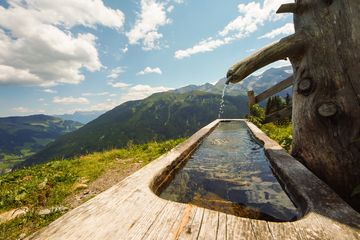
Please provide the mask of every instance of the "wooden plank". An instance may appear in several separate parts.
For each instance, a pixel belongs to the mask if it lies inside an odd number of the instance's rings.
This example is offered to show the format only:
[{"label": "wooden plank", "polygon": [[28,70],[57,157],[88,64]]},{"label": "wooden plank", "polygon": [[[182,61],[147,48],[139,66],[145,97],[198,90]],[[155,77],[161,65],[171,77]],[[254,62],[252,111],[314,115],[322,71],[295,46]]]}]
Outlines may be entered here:
[{"label": "wooden plank", "polygon": [[220,212],[219,215],[218,227],[217,236],[217,240],[227,240],[227,215],[223,213]]},{"label": "wooden plank", "polygon": [[219,212],[205,209],[204,215],[199,234],[198,239],[208,240],[211,239],[215,239],[217,238],[218,226],[219,216]]},{"label": "wooden plank", "polygon": [[272,235],[275,240],[285,240],[283,239],[290,240],[302,240],[301,236],[294,227],[294,225],[290,222],[267,222],[268,226],[269,229]]},{"label": "wooden plank", "polygon": [[266,221],[260,220],[256,220],[252,219],[251,222],[252,228],[257,240],[274,240],[274,236],[272,234]]},{"label": "wooden plank", "polygon": [[140,236],[132,239],[148,239],[150,240],[153,239],[161,239],[165,240],[170,239],[174,239],[173,237],[169,237],[169,236],[173,230],[173,226],[178,222],[180,221],[181,223],[182,212],[186,209],[186,205],[184,204],[180,204],[169,202],[162,212],[154,219],[153,217],[153,223],[150,227],[146,228],[148,229],[144,235],[140,238]]},{"label": "wooden plank", "polygon": [[261,93],[255,97],[255,103],[258,103],[264,100],[289,87],[293,85],[293,76],[291,76],[286,79],[280,82],[274,86]]},{"label": "wooden plank", "polygon": [[291,106],[282,109],[276,112],[270,114],[265,117],[264,123],[272,122],[276,121],[280,119],[286,119],[286,118],[290,119],[292,114],[292,108]]},{"label": "wooden plank", "polygon": [[253,230],[251,223],[252,220],[245,218],[236,217],[232,215],[227,215],[227,240],[241,240],[256,239],[256,236]]},{"label": "wooden plank", "polygon": [[190,218],[189,219],[184,227],[179,227],[177,231],[180,232],[176,234],[177,238],[174,239],[185,240],[193,240],[197,239],[200,231],[204,215],[205,210],[206,209],[197,207],[193,207],[190,214]]}]

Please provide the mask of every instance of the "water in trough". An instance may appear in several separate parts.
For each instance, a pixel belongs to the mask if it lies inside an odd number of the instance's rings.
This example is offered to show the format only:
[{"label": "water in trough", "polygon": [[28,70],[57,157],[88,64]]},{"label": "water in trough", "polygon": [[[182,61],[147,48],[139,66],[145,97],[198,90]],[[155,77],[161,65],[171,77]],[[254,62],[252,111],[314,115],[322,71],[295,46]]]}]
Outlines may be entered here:
[{"label": "water in trough", "polygon": [[232,121],[230,122],[221,122],[210,135],[205,138],[198,148],[187,161],[183,168],[176,173],[173,179],[168,185],[160,194],[162,198],[183,203],[188,203],[234,215],[256,219],[262,219],[272,221],[289,221],[294,220],[299,216],[299,212],[282,188],[272,171],[266,157],[262,146],[254,140],[245,122],[239,121]]}]

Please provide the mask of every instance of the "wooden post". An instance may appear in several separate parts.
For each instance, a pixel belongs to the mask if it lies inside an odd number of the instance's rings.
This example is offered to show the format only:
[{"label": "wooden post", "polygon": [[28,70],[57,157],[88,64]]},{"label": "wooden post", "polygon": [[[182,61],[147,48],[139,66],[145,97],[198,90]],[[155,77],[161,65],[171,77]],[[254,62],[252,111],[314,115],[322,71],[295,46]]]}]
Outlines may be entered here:
[{"label": "wooden post", "polygon": [[[360,2],[352,0],[323,1],[304,0],[296,2],[300,5],[308,6],[302,14],[295,14],[294,20],[295,30],[306,29],[307,43],[306,51],[298,58],[290,58],[294,69],[293,116],[293,138],[292,155],[301,161],[319,177],[327,183],[354,206],[360,210],[360,198],[351,198],[351,194],[355,187],[360,184],[360,52]],[[356,205],[355,201],[359,201]]]},{"label": "wooden post", "polygon": [[251,114],[251,110],[252,106],[256,104],[255,95],[254,91],[252,90],[251,90],[247,92],[248,96],[248,105],[250,114]]},{"label": "wooden post", "polygon": [[294,12],[294,18],[295,34],[257,52],[241,62],[234,65],[228,72],[228,82],[238,82],[261,67],[275,61],[280,57],[290,57],[294,72],[293,107],[292,119],[293,123],[293,139],[292,154],[312,171],[329,185],[355,208],[360,211],[360,196],[351,196],[352,191],[360,184],[360,13],[360,2],[356,0],[296,0],[296,3],[280,7],[280,12]]}]

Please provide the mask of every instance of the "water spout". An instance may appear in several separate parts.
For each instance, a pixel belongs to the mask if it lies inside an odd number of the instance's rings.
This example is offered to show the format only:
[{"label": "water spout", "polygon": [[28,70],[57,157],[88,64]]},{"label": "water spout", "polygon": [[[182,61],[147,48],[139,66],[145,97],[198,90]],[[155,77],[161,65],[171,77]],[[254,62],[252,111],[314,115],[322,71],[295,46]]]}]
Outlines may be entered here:
[{"label": "water spout", "polygon": [[226,89],[228,85],[229,84],[225,84],[222,94],[222,97],[220,103],[219,111],[218,115],[218,119],[219,119],[221,118],[221,114],[222,116],[224,109],[223,111],[225,101],[224,100]]},{"label": "water spout", "polygon": [[241,81],[254,72],[259,69],[267,65],[279,60],[298,55],[300,52],[304,51],[306,41],[304,35],[300,32],[282,39],[278,42],[276,42],[254,53],[254,54],[235,64],[228,70],[227,75],[227,83],[229,82],[236,83]]}]

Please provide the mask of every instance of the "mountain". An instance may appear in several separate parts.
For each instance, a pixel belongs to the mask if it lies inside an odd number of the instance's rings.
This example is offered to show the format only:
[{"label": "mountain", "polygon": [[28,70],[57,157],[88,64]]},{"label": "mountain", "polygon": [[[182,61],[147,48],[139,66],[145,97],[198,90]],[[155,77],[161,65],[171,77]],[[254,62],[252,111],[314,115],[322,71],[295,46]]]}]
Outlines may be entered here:
[{"label": "mountain", "polygon": [[97,118],[101,115],[105,113],[105,111],[77,111],[72,114],[54,115],[54,117],[56,117],[60,118],[64,120],[69,120],[79,122],[85,124]]},{"label": "mountain", "polygon": [[61,135],[71,132],[80,128],[82,124],[77,122],[64,120],[62,119],[44,115],[31,115],[33,116],[19,117],[12,117],[0,118],[0,173],[3,169],[11,167],[15,163],[23,161],[27,157],[43,149],[46,145],[54,140]]},{"label": "mountain", "polygon": [[[63,136],[51,143],[43,150],[26,160],[22,166],[49,161],[55,159],[68,158],[77,155],[84,154],[90,152],[122,147],[130,143],[144,143],[152,140],[159,141],[163,140],[189,136],[218,117],[220,99],[220,95],[196,91],[192,91],[187,93],[164,92],[155,94],[143,100],[127,102],[106,113],[78,130]],[[247,112],[246,96],[226,96],[223,118],[242,118]]]},{"label": "mountain", "polygon": [[[127,102],[102,115],[78,130],[61,137],[54,142],[49,144],[45,149],[27,159],[21,166],[25,166],[44,162],[55,159],[68,158],[90,152],[122,147],[130,143],[144,143],[153,140],[163,140],[189,136],[204,126],[218,117],[219,108],[221,95],[225,85],[226,80],[222,79],[213,85],[208,83],[200,86],[191,85],[167,92],[155,94],[143,100]],[[239,84],[230,84],[227,88],[226,92],[223,118],[243,118],[247,113],[247,90],[252,89],[258,94],[270,87],[290,76],[293,69],[289,66],[276,69],[270,69],[259,75],[255,76],[250,76]]]},{"label": "mountain", "polygon": [[[259,75],[252,75],[248,77],[239,83],[235,84],[229,84],[226,89],[226,95],[236,96],[239,95],[247,95],[247,90],[254,90],[255,94],[259,94],[283,80],[292,75],[292,66],[286,66],[279,68],[271,68],[265,71]],[[174,90],[172,92],[179,93],[185,93],[193,91],[199,91],[216,94],[222,94],[226,82],[226,78],[222,78],[214,85],[209,83],[199,86],[191,85]],[[286,96],[287,93],[291,94],[291,87],[278,94],[281,96]]]},{"label": "mountain", "polygon": [[[292,66],[286,66],[279,68],[271,68],[265,71],[259,75],[252,75],[248,77],[239,83],[235,84],[229,84],[226,90],[227,94],[231,95],[235,95],[239,93],[247,94],[247,90],[253,90],[255,93],[257,95],[292,75]],[[216,88],[223,89],[225,84],[226,80],[225,78],[217,82],[215,85]],[[278,95],[286,96],[286,92],[287,93],[291,94],[291,87]]]}]

